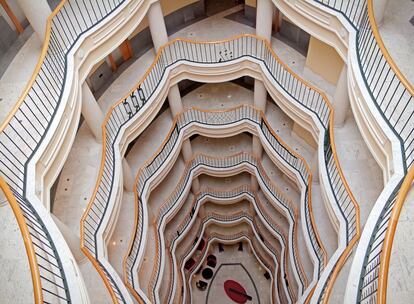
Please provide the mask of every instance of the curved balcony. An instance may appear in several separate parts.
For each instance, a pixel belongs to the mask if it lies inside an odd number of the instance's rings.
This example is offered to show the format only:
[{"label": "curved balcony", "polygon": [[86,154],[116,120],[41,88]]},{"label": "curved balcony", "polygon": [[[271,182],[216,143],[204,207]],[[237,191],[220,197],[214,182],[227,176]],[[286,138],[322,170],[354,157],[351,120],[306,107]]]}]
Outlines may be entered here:
[{"label": "curved balcony", "polygon": [[[176,121],[163,145],[148,165],[140,170],[137,177],[142,188],[149,182],[148,188],[152,189],[156,186],[150,182],[153,176],[158,184],[164,175],[168,174],[173,159],[177,157],[180,150],[181,138],[186,137],[195,132],[210,135],[219,131],[215,136],[228,136],[235,132],[239,133],[252,127],[257,129],[254,133],[261,139],[265,148],[282,169],[290,176],[295,173],[299,188],[302,188],[302,196],[301,209],[305,219],[303,228],[313,251],[317,258],[314,262],[316,268],[313,285],[315,284],[325,263],[326,254],[315,228],[312,217],[310,202],[310,194],[311,174],[305,161],[285,144],[269,127],[267,122],[259,111],[249,106],[242,106],[235,109],[219,112],[208,112],[191,109],[184,112],[176,118]],[[155,221],[156,226],[159,227],[165,219],[167,213],[174,213],[171,209],[177,204],[177,200],[182,198],[187,188],[188,175],[178,184],[182,184],[161,208],[160,213]],[[144,193],[138,188],[139,204],[145,205],[149,192]],[[144,214],[141,218],[144,222]],[[215,130],[209,131],[210,127]],[[136,240],[136,244],[141,243]]]},{"label": "curved balcony", "polygon": [[[289,245],[291,246],[290,259],[298,285],[298,298],[303,294],[302,288],[307,286],[306,279],[297,251],[297,213],[291,202],[284,197],[279,190],[268,177],[260,163],[257,159],[250,154],[246,153],[241,153],[236,155],[222,159],[218,158],[213,158],[202,155],[195,156],[188,164],[184,174],[179,183],[176,189],[171,196],[172,199],[168,200],[161,208],[160,215],[164,214],[168,212],[173,212],[174,203],[183,195],[188,191],[190,183],[187,182],[204,172],[218,176],[234,175],[236,173],[245,171],[249,172],[257,177],[259,184],[270,200],[277,205],[278,210],[287,217],[290,224],[289,235]],[[140,216],[137,220],[127,257],[125,259],[125,277],[128,278],[127,285],[142,294],[144,293],[139,290],[139,284],[136,275],[138,269],[145,250],[148,217],[147,214],[147,189],[152,186],[143,179],[139,179],[140,174],[137,175],[138,183],[136,192],[137,212]],[[157,249],[156,255],[157,263],[161,263],[160,259],[165,259]],[[156,223],[156,227],[159,227],[159,223]]]},{"label": "curved balcony", "polygon": [[[44,207],[49,208],[49,188],[63,165],[63,161],[55,162],[55,160],[65,158],[76,133],[81,104],[80,100],[79,87],[94,64],[112,50],[117,44],[128,36],[135,25],[139,23],[152,1],[133,1],[117,0],[102,2],[63,0],[56,8],[47,20],[45,40],[38,62],[32,76],[21,97],[0,128],[0,154],[1,172],[19,204],[30,231],[43,245],[39,247],[35,246],[35,251],[38,256],[37,262],[40,268],[45,267],[50,273],[46,275],[42,273],[43,279],[58,286],[57,291],[44,296],[46,302],[52,296],[62,301],[82,303],[88,301],[81,277],[75,261],[57,227]],[[47,283],[43,289],[50,291]],[[120,21],[114,26],[114,20]]]},{"label": "curved balcony", "polygon": [[358,65],[371,98],[370,102],[373,102],[399,141],[401,146],[403,166],[405,173],[414,160],[414,133],[412,128],[414,124],[414,90],[411,84],[400,71],[385,47],[378,30],[374,14],[373,0],[357,0],[351,1],[346,5],[340,1],[330,0],[314,0],[341,13],[354,28],[356,32],[356,53],[358,61]]},{"label": "curved balcony", "polygon": [[343,59],[348,65],[349,89],[352,108],[359,127],[371,151],[384,172],[386,182],[395,172],[405,172],[414,159],[414,135],[412,128],[414,121],[414,110],[413,101],[414,89],[401,73],[386,49],[379,34],[373,11],[373,0],[352,0],[347,2],[336,0],[291,1],[281,0],[272,0],[279,9],[295,23],[299,24],[302,28],[335,48]]},{"label": "curved balcony", "polygon": [[358,303],[386,303],[387,299],[387,287],[389,266],[391,257],[391,251],[398,221],[401,210],[406,200],[407,195],[411,188],[414,178],[414,166],[412,166],[404,179],[396,189],[392,196],[390,197],[377,222],[376,228],[369,241],[369,249],[366,254],[363,262],[364,268],[358,283]]},{"label": "curved balcony", "polygon": [[[404,77],[388,52],[380,36],[374,14],[374,4],[372,0],[355,0],[346,2],[333,0],[315,0],[310,2],[298,1],[293,6],[286,1],[274,0],[275,4],[294,21],[303,24],[304,19],[312,22],[311,31],[316,35],[336,48],[344,59],[348,55],[349,77],[349,88],[352,108],[360,129],[373,154],[384,171],[386,185],[370,214],[356,252],[349,277],[345,298],[346,302],[377,303],[377,276],[381,261],[379,257],[392,210],[402,182],[414,160],[414,90],[412,84]],[[337,38],[332,40],[330,34],[319,32],[317,28],[323,28]],[[332,285],[331,283],[327,294],[323,300],[327,302]],[[358,276],[358,284],[353,283]]]},{"label": "curved balcony", "polygon": [[[284,111],[299,121],[319,139],[319,159],[324,160],[325,165],[321,167],[321,179],[325,186],[327,204],[330,208],[332,217],[336,217],[343,236],[340,247],[335,254],[335,259],[330,262],[320,284],[324,286],[334,268],[340,269],[341,265],[335,262],[342,257],[342,264],[348,255],[342,252],[347,248],[352,248],[359,236],[359,209],[344,179],[336,154],[333,137],[333,111],[325,95],[302,80],[281,62],[267,43],[252,35],[243,35],[227,41],[210,43],[197,43],[179,39],[173,41],[161,48],[153,64],[139,84],[130,94],[112,107],[105,120],[102,164],[95,193],[82,220],[82,227],[89,221],[88,231],[82,228],[81,241],[83,249],[95,253],[96,245],[86,243],[86,238],[92,243],[95,238],[99,241],[103,232],[102,222],[112,222],[109,218],[113,214],[117,195],[113,190],[120,178],[119,151],[123,154],[128,143],[147,126],[152,117],[154,117],[166,95],[168,84],[186,78],[208,81],[210,76],[214,75],[214,81],[230,79],[246,74],[263,80],[270,93]],[[228,57],[222,57],[223,50],[227,50]]]},{"label": "curved balcony", "polygon": [[[206,230],[209,225],[213,224],[234,225],[238,223],[247,223],[253,233],[253,234],[263,250],[273,258],[274,265],[279,265],[277,255],[268,245],[261,239],[254,223],[254,219],[248,214],[243,212],[237,214],[224,216],[217,214],[208,214],[202,221],[197,233],[199,237],[197,242],[191,245],[182,256],[179,263],[180,267],[181,277],[180,282],[185,282],[183,285],[184,289],[183,298],[178,301],[185,303],[186,299],[189,298],[191,302],[191,290],[188,284],[190,279],[193,275],[207,255],[208,251],[206,245],[201,253],[201,257],[197,261],[193,271],[187,276],[184,267],[185,263],[194,253]],[[213,232],[210,232],[206,242],[208,245],[217,234]],[[275,278],[277,274],[277,267],[275,267],[275,271],[273,274],[273,278]],[[274,286],[276,286],[277,280],[274,281]],[[222,240],[226,240],[225,236]]]},{"label": "curved balcony", "polygon": [[[194,198],[193,207],[195,211],[193,216],[187,216],[177,229],[177,233],[173,234],[173,238],[169,240],[169,250],[164,253],[168,253],[170,262],[172,266],[170,272],[168,288],[168,302],[171,302],[172,296],[177,288],[175,285],[175,273],[177,273],[175,259],[176,261],[175,253],[177,246],[177,241],[183,238],[192,226],[196,215],[201,205],[206,201],[219,202],[231,202],[238,201],[242,199],[247,199],[253,205],[256,212],[260,217],[263,222],[265,222],[268,229],[273,231],[274,237],[276,237],[281,245],[282,253],[279,253],[281,263],[279,264],[282,274],[287,270],[287,252],[286,254],[287,245],[286,236],[268,215],[264,212],[263,203],[259,206],[259,200],[255,193],[251,191],[249,186],[245,185],[230,191],[219,191],[211,189],[202,189],[198,195]],[[164,272],[159,268],[163,267],[161,263],[154,271],[159,275]],[[288,292],[288,288],[284,285],[285,292]],[[291,300],[292,298],[292,293],[288,293]]]}]

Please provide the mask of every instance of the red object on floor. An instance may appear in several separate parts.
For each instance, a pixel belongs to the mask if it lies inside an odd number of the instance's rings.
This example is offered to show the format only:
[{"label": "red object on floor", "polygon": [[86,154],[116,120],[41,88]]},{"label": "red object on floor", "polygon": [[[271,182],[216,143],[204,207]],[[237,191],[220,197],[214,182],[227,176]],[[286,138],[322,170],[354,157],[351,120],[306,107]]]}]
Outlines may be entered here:
[{"label": "red object on floor", "polygon": [[248,296],[246,291],[241,284],[233,280],[228,280],[224,282],[224,288],[227,295],[230,299],[237,303],[243,304],[247,302],[249,296]]}]

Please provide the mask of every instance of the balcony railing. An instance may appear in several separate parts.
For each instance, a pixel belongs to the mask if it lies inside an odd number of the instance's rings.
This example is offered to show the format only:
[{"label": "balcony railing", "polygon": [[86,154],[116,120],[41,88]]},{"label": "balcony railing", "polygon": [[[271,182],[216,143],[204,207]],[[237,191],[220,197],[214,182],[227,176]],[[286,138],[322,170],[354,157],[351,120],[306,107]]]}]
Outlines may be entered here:
[{"label": "balcony railing", "polygon": [[[173,127],[163,145],[145,168],[141,169],[138,175],[138,179],[141,183],[141,188],[138,189],[138,197],[142,200],[142,190],[149,179],[156,174],[162,164],[163,166],[174,149],[180,144],[178,140],[184,129],[189,127],[194,124],[198,126],[228,126],[232,124],[247,121],[252,124],[256,125],[273,150],[274,153],[282,158],[291,171],[296,172],[302,179],[305,185],[304,207],[307,231],[313,249],[318,260],[317,271],[318,278],[326,262],[326,253],[318,236],[313,219],[310,203],[310,196],[311,174],[305,161],[296,153],[289,148],[271,129],[261,112],[250,106],[242,106],[235,109],[219,112],[209,112],[192,109],[184,112],[178,116]],[[187,180],[181,183],[182,188],[176,191],[161,208],[159,215],[155,222],[157,227],[159,227],[165,216],[181,197],[186,186]],[[139,217],[142,221],[144,217]],[[145,175],[145,179],[141,178]]]},{"label": "balcony railing", "polygon": [[[0,171],[11,189],[20,210],[19,221],[23,219],[30,235],[33,252],[29,253],[29,259],[38,265],[32,267],[32,271],[37,270],[33,278],[40,276],[41,291],[37,296],[36,302],[44,301],[46,303],[65,302],[70,303],[71,299],[67,281],[58,251],[45,223],[27,198],[26,187],[27,183],[32,181],[32,177],[28,175],[28,165],[43,142],[57,113],[63,97],[68,69],[68,55],[84,33],[97,25],[111,14],[125,0],[89,1],[63,0],[47,19],[45,38],[41,54],[32,76],[22,95],[0,128]],[[21,229],[23,223],[19,222]]]},{"label": "balcony railing", "polygon": [[[241,153],[230,157],[224,158],[213,158],[203,155],[199,155],[189,162],[176,188],[166,202],[160,208],[159,215],[167,214],[174,207],[176,202],[182,195],[190,181],[189,180],[195,170],[201,167],[216,169],[230,169],[238,167],[242,165],[250,165],[253,169],[257,171],[256,175],[260,182],[264,185],[265,189],[263,189],[272,199],[277,204],[277,208],[284,214],[293,225],[290,228],[289,239],[289,243],[292,249],[293,259],[291,262],[299,280],[298,284],[302,284],[307,286],[306,276],[298,255],[297,244],[297,213],[291,202],[284,197],[281,192],[268,177],[260,162],[250,154],[246,153]],[[145,172],[145,166],[138,174],[137,196],[136,198],[138,213],[142,215],[138,219],[135,228],[129,252],[124,262],[125,270],[125,277],[129,276],[129,281],[125,282],[130,286],[136,288],[133,284],[136,280],[136,270],[139,264],[138,256],[140,250],[143,251],[143,245],[146,241],[146,227],[143,225],[146,214],[145,208],[147,199],[147,193],[141,195],[148,186],[147,180],[139,179]],[[156,263],[160,264],[161,258],[158,244],[155,251]],[[150,290],[149,296],[153,296],[154,290]],[[155,222],[156,227],[159,227],[159,223]],[[159,273],[156,273],[157,282]],[[157,170],[152,171],[156,174]],[[151,160],[150,164],[154,163]],[[160,234],[157,238],[160,239]]]},{"label": "balcony railing", "polygon": [[[264,74],[276,87],[288,94],[289,101],[313,114],[321,125],[323,134],[329,133],[324,148],[327,152],[324,161],[326,170],[336,205],[346,226],[341,228],[346,236],[346,246],[353,247],[360,235],[359,218],[359,208],[344,178],[336,153],[333,137],[333,110],[324,93],[313,87],[290,70],[276,55],[269,44],[260,38],[253,35],[242,35],[225,41],[209,42],[194,42],[183,39],[176,39],[161,47],[153,63],[136,87],[124,98],[112,106],[106,117],[103,130],[103,151],[101,166],[94,194],[81,222],[81,241],[83,249],[99,260],[96,244],[96,235],[105,228],[100,226],[104,218],[108,213],[108,204],[115,199],[113,188],[116,166],[118,146],[125,131],[140,115],[145,110],[154,102],[161,87],[169,76],[169,71],[179,64],[203,64],[207,67],[214,64],[221,65],[234,61],[243,59],[258,62],[263,70]],[[340,269],[343,264],[338,264],[333,268]]]},{"label": "balcony railing", "polygon": [[[49,277],[49,274],[43,272],[41,275],[41,270],[46,269],[48,263],[38,264],[38,254],[41,262],[43,259],[43,255],[39,255],[40,253],[35,251],[35,248],[42,248],[44,243],[42,240],[37,237],[38,233],[36,230],[36,222],[33,222],[28,225],[26,223],[26,219],[10,188],[0,175],[0,192],[3,192],[6,199],[13,211],[23,239],[27,255],[32,279],[34,299],[34,303],[38,304],[43,303],[44,298],[51,300],[49,294],[53,295],[56,291],[57,286],[55,280],[51,282],[46,281],[45,279]],[[39,242],[33,243],[32,234],[36,237],[34,240]],[[43,233],[41,229],[39,233]],[[33,228],[30,231],[29,227]],[[51,284],[53,286],[47,286]],[[45,291],[42,290],[44,287]],[[42,279],[42,277],[46,278]]]},{"label": "balcony railing", "polygon": [[[273,249],[271,245],[260,238],[255,223],[255,221],[250,214],[244,212],[240,212],[234,215],[208,214],[202,221],[197,232],[198,242],[191,244],[187,250],[182,255],[179,264],[179,268],[182,274],[179,278],[181,286],[184,286],[184,294],[186,295],[186,299],[180,299],[180,302],[191,300],[191,287],[189,286],[189,282],[195,271],[199,268],[207,253],[207,249],[209,244],[213,239],[217,239],[219,235],[222,237],[218,238],[223,241],[231,241],[235,239],[234,236],[239,236],[240,239],[240,234],[245,234],[245,232],[240,232],[236,234],[232,235],[218,234],[213,232],[209,236],[197,262],[193,268],[194,270],[190,273],[185,272],[183,268],[186,260],[193,254],[201,239],[203,239],[203,233],[207,223],[211,221],[219,223],[226,223],[239,221],[243,220],[248,222],[253,233],[249,238],[251,240],[254,236],[264,250],[271,254],[275,263],[279,264],[278,254]],[[273,271],[273,277],[277,276]],[[261,250],[255,250],[258,252]],[[272,268],[275,269],[274,265]]]},{"label": "balcony railing", "polygon": [[[230,191],[220,191],[207,188],[202,190],[194,199],[192,206],[193,210],[197,210],[203,200],[207,199],[210,200],[232,200],[247,197],[260,215],[272,229],[274,234],[278,236],[281,248],[285,250],[281,253],[278,253],[283,264],[279,264],[281,268],[281,273],[286,273],[288,268],[287,263],[287,257],[288,255],[286,251],[288,247],[285,235],[275,222],[266,212],[267,207],[262,203],[253,191],[251,191],[250,186],[245,185],[236,188]],[[187,215],[177,229],[177,233],[174,233],[169,239],[169,246],[170,250],[166,252],[169,256],[170,265],[170,275],[168,279],[169,283],[169,288],[167,294],[168,303],[170,303],[172,299],[172,294],[176,283],[175,272],[175,264],[173,259],[173,255],[175,251],[175,245],[178,239],[185,235],[190,227],[195,218],[195,215]],[[153,271],[153,273],[159,273],[162,265],[158,265],[158,268]],[[293,298],[293,294],[289,293],[291,302]],[[291,291],[285,285],[285,290]]]},{"label": "balcony railing", "polygon": [[398,184],[382,211],[377,221],[377,223],[369,241],[368,250],[365,255],[362,272],[359,281],[357,298],[359,303],[386,303],[386,298],[388,274],[388,270],[391,254],[392,243],[398,221],[399,216],[409,190],[411,189],[414,177],[414,166],[411,166],[409,171],[405,178]]},{"label": "balcony railing", "polygon": [[0,143],[2,147],[0,151],[0,161],[2,165],[1,171],[9,185],[24,196],[27,182],[27,166],[48,132],[63,97],[68,66],[67,57],[74,46],[84,33],[97,25],[114,11],[124,0],[88,1],[63,0],[49,17],[47,22],[45,39],[41,54],[33,74],[23,94],[0,128]]},{"label": "balcony railing", "polygon": [[[373,0],[352,0],[348,1],[332,0],[314,0],[340,13],[346,18],[356,31],[356,54],[361,74],[373,103],[400,143],[404,173],[408,171],[414,160],[414,89],[412,85],[400,71],[387,50],[382,40],[375,20]],[[376,303],[381,300],[377,296],[379,270],[382,265],[381,254],[386,233],[389,228],[390,219],[402,181],[402,179],[393,189],[391,194],[386,201],[382,210],[378,212],[379,216],[375,218],[376,224],[365,250],[365,256],[360,275],[356,302],[361,303]]]},{"label": "balcony railing", "polygon": [[412,85],[404,76],[400,71],[385,47],[378,30],[374,15],[373,0],[351,0],[347,1],[339,0],[313,0],[341,13],[356,30],[356,42],[357,48],[356,52],[358,59],[360,69],[367,88],[375,105],[384,118],[395,135],[400,141],[404,164],[405,172],[414,160],[414,90]]}]

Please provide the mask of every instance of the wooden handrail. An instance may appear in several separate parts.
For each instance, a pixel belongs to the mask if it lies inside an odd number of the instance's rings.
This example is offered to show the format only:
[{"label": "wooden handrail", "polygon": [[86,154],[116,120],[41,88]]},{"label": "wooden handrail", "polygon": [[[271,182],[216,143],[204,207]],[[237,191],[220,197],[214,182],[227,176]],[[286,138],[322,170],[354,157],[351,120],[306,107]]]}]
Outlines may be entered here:
[{"label": "wooden handrail", "polygon": [[6,1],[7,0],[0,0],[0,4],[6,12],[8,16],[16,28],[19,34],[23,33],[24,30],[20,22],[17,18],[16,16],[10,8]]},{"label": "wooden handrail", "polygon": [[[269,42],[262,38],[255,35],[247,34],[243,34],[231,38],[217,41],[198,42],[187,39],[179,38],[170,41],[159,49],[154,60],[141,79],[125,96],[112,105],[107,114],[102,125],[103,138],[102,149],[102,157],[96,185],[92,197],[82,218],[81,222],[85,220],[92,206],[97,194],[105,166],[106,154],[106,143],[107,139],[106,126],[115,108],[125,100],[136,90],[137,90],[149,74],[160,58],[164,49],[170,45],[179,41],[197,44],[212,44],[223,43],[243,37],[248,37],[262,41],[268,50],[278,63],[291,75],[310,89],[321,95],[321,96],[330,112],[329,125],[330,141],[332,150],[332,154],[342,182],[356,212],[356,233],[353,239],[358,239],[360,235],[360,215],[359,206],[354,197],[344,176],[337,154],[334,138],[334,110],[325,93],[309,83],[298,75],[290,68],[276,55]],[[81,224],[81,246],[84,247],[83,233],[84,233],[83,225]],[[314,223],[314,216],[311,210],[311,219]],[[135,222],[137,222],[137,214],[135,214]],[[332,276],[331,279],[335,280],[337,278]],[[129,286],[131,291],[131,286]]]},{"label": "wooden handrail", "polygon": [[382,245],[382,251],[380,257],[380,266],[378,279],[377,300],[377,304],[385,304],[387,300],[387,292],[389,271],[389,267],[391,258],[393,242],[397,228],[398,223],[400,215],[408,194],[410,190],[413,190],[412,185],[414,181],[414,166],[411,167],[404,179],[400,189],[394,206],[390,217],[384,241]]},{"label": "wooden handrail", "polygon": [[[295,253],[297,253],[297,244],[298,222],[298,213],[296,209],[293,205],[289,199],[288,205],[292,210],[295,221],[294,220],[293,228],[295,232],[292,246],[296,248]],[[127,271],[126,266],[127,257],[128,257],[133,247],[133,242],[134,238],[132,237],[130,240],[128,252],[124,259],[123,267],[125,276],[125,282],[128,287],[133,289],[130,283],[126,279],[126,275]],[[300,257],[294,254],[298,262],[298,266],[300,270],[300,274],[304,282],[304,285],[307,285],[307,279]],[[188,172],[192,162],[199,156],[204,154],[196,154],[192,159],[188,161],[186,167],[185,172]],[[135,197],[135,201],[136,209],[138,208],[138,201],[137,184],[135,184],[134,191],[136,193]],[[269,183],[277,189],[279,188],[266,176],[264,176]],[[155,256],[159,256],[159,250],[158,242],[156,242],[156,249]],[[257,161],[259,170],[264,170],[257,159],[253,156],[251,157]],[[139,223],[135,223],[132,236],[136,233],[136,228]],[[154,270],[151,276],[150,282],[152,282],[155,275]],[[235,157],[238,155],[246,154],[247,153],[241,152],[231,156]],[[181,181],[185,180],[186,176],[186,173],[184,173],[180,180]],[[220,157],[208,157],[214,159],[220,159]],[[138,182],[138,178],[139,174],[137,174],[136,183]],[[165,203],[159,208],[161,209],[167,203]],[[134,295],[138,295],[135,291],[134,289]],[[283,196],[282,192],[277,193]],[[287,249],[290,247],[286,244]],[[286,242],[289,242],[288,238]],[[177,183],[180,184],[180,182]],[[137,212],[134,213],[137,214]]]},{"label": "wooden handrail", "polygon": [[[313,211],[311,205],[311,189],[310,185],[312,185],[312,174],[308,165],[305,159],[295,151],[288,146],[274,131],[272,128],[268,128],[273,137],[275,137],[278,142],[293,155],[302,161],[309,176],[308,181],[309,187],[308,196],[310,208],[311,222],[317,241],[317,242],[323,253],[322,259],[322,263],[325,267],[327,256],[326,251],[321,240],[317,229],[314,220]],[[178,120],[187,112],[194,110],[201,112],[208,113],[222,113],[234,111],[238,109],[247,106],[245,105],[240,105],[234,108],[221,110],[204,110],[193,107],[189,109],[183,111],[174,118],[172,126],[168,134],[164,139],[162,143],[152,157],[150,157],[140,169],[135,179],[135,184],[134,191],[137,187],[138,179],[142,170],[156,158],[162,150],[167,142],[170,136],[175,129]],[[248,106],[249,107],[257,111],[258,111],[265,124],[269,125],[269,124],[263,112],[257,109],[253,106]],[[128,252],[130,251],[133,245],[131,242],[130,244]],[[302,273],[304,273],[303,266],[299,265],[301,268]],[[138,203],[138,192],[135,198]],[[297,236],[295,233],[295,242],[297,242]],[[159,208],[161,209],[167,203],[165,203]],[[126,263],[126,257],[124,260],[124,266]],[[175,192],[169,196],[172,197],[175,193]],[[297,216],[296,211],[294,210],[296,218]],[[186,177],[184,176],[180,179],[182,180]],[[168,202],[170,199],[169,197],[166,201]],[[306,285],[307,278],[305,282]]]},{"label": "wooden handrail", "polygon": [[34,295],[34,303],[38,304],[43,303],[42,285],[41,284],[40,273],[35,252],[33,245],[31,236],[24,217],[21,210],[19,205],[16,200],[10,188],[2,177],[0,175],[0,187],[4,194],[12,209],[19,227],[23,239],[30,268]]},{"label": "wooden handrail", "polygon": [[367,0],[367,7],[369,20],[374,37],[384,57],[400,81],[410,94],[414,96],[414,89],[412,84],[408,81],[404,75],[400,70],[392,58],[384,44],[378,29],[377,23],[375,19],[373,0]]},{"label": "wooden handrail", "polygon": [[[209,192],[218,193],[223,193],[221,194],[228,193],[228,192],[233,193],[239,191],[241,192],[246,191],[250,193],[254,198],[251,203],[255,202],[260,210],[263,213],[267,215],[267,217],[271,218],[267,213],[265,210],[258,206],[261,205],[265,206],[264,205],[259,198],[255,192],[251,190],[250,186],[246,185],[242,185],[235,188],[229,191],[216,190],[208,188],[208,187],[196,194],[193,201],[192,205],[194,208],[195,204],[195,200],[196,202],[198,200],[200,195],[205,194]],[[277,224],[272,222],[272,225],[276,227],[276,228],[283,237],[281,238],[287,240],[286,236]],[[186,222],[185,218],[179,227],[178,231],[181,231]],[[285,270],[286,268],[287,270],[287,259],[284,259]],[[171,252],[169,252],[170,254],[170,262],[173,263],[172,260]],[[288,273],[287,272],[287,277],[290,282],[290,277]],[[282,253],[278,252],[279,256]],[[171,244],[172,240],[170,240]],[[287,248],[286,246],[286,250],[288,250]]]},{"label": "wooden handrail", "polygon": [[19,99],[11,110],[6,118],[0,126],[0,133],[4,132],[3,131],[10,122],[27,96],[31,89],[35,81],[37,76],[39,73],[43,63],[46,56],[51,38],[51,30],[53,18],[56,16],[68,0],[62,0],[54,10],[48,17],[46,23],[45,37],[40,55],[37,63],[31,77]]}]

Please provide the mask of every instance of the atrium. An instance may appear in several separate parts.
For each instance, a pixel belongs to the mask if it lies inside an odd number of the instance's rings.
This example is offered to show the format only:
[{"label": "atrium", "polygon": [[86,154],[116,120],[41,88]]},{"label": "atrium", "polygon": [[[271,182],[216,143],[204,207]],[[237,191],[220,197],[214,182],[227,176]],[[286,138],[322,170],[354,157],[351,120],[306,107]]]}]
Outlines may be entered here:
[{"label": "atrium", "polygon": [[0,0],[0,277],[0,304],[53,303],[197,303],[216,304],[247,303],[346,303],[413,303],[414,294],[414,89],[414,2],[409,0]]}]

